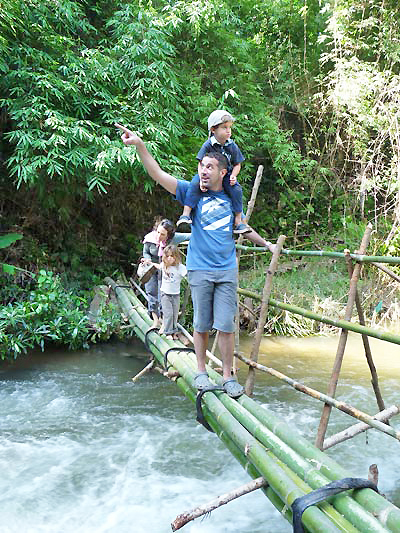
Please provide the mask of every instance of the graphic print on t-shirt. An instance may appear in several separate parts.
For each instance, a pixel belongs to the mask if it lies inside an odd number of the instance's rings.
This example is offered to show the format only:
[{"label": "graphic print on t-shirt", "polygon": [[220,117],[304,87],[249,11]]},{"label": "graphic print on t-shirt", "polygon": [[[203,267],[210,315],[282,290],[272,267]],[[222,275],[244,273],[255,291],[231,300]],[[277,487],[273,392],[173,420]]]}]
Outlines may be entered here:
[{"label": "graphic print on t-shirt", "polygon": [[204,230],[208,231],[217,230],[230,231],[230,226],[232,215],[232,210],[231,203],[227,200],[215,197],[205,197],[201,206],[201,225]]}]

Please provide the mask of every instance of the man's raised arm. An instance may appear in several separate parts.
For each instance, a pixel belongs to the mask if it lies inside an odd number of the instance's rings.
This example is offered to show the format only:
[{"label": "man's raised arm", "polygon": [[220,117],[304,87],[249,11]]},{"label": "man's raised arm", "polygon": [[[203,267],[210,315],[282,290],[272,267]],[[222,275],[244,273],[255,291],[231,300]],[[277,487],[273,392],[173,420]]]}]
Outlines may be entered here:
[{"label": "man's raised arm", "polygon": [[115,122],[116,127],[123,131],[121,138],[125,145],[134,145],[141,160],[148,173],[152,178],[169,192],[176,195],[177,183],[177,179],[171,175],[162,170],[159,165],[147,149],[143,140],[137,135],[127,128]]}]

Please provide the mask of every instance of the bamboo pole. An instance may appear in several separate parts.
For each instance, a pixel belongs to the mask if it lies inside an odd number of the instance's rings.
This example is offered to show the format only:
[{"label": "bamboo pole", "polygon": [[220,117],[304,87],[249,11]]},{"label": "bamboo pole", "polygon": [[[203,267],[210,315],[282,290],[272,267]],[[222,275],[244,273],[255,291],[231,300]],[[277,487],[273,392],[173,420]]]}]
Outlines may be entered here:
[{"label": "bamboo pole", "polygon": [[[345,254],[342,252],[327,251],[319,250],[293,250],[283,249],[281,253],[287,255],[300,256],[304,256],[338,258],[344,258]],[[351,252],[350,257],[356,261],[361,263],[368,262],[377,262],[400,265],[400,257],[382,256],[369,256]],[[237,244],[236,247],[241,250],[246,251],[268,251],[267,247],[241,245]]]},{"label": "bamboo pole", "polygon": [[[327,389],[327,394],[333,397],[335,394],[341,368],[348,335],[348,330],[344,327],[341,331],[335,359],[330,380]],[[352,313],[356,295],[358,281],[361,271],[362,263],[357,263],[353,271],[350,283],[349,293],[345,313],[345,320],[351,321]],[[331,411],[331,406],[326,403],[323,408],[316,439],[316,446],[321,449],[323,444]],[[363,236],[360,248],[361,254],[364,254],[368,246],[372,229],[372,225],[368,224]]]},{"label": "bamboo pole", "polygon": [[[363,422],[361,422],[350,427],[343,431],[329,437],[324,440],[323,451],[337,444],[345,441],[371,428],[372,426]],[[400,412],[400,407],[394,405],[376,414],[373,418],[382,422],[385,422]]]},{"label": "bamboo pole", "polygon": [[[264,329],[267,317],[268,309],[268,303],[270,298],[273,276],[276,270],[281,250],[283,246],[286,237],[282,234],[278,239],[276,246],[272,255],[271,261],[267,272],[261,302],[261,309],[252,348],[251,352],[250,359],[255,362],[257,361],[261,339],[264,333]],[[245,391],[248,396],[253,395],[255,376],[255,370],[251,366],[249,367],[245,387]]]},{"label": "bamboo pole", "polygon": [[[252,464],[256,465],[259,475],[264,476],[273,487],[274,492],[278,501],[282,501],[284,507],[289,507],[295,498],[310,491],[310,487],[271,453],[265,450],[263,446],[236,421],[228,409],[221,405],[221,396],[231,409],[236,402],[220,391],[216,391],[207,395],[203,410],[203,414],[215,432],[224,442],[231,441]],[[351,524],[338,513],[328,504],[322,503],[323,512],[318,506],[307,516],[307,510],[304,514],[304,522],[310,532],[320,532],[355,531]],[[193,400],[194,394],[188,385],[191,381],[195,371],[195,365],[188,364],[188,360],[183,354],[176,359],[176,365],[179,370],[180,376],[177,380],[178,386]],[[210,368],[209,372],[210,378],[217,374]],[[336,527],[338,523],[344,527]]]},{"label": "bamboo pole", "polygon": [[[216,357],[213,353],[208,350],[207,349],[206,354],[208,358],[222,368],[222,364],[221,360]],[[194,342],[193,338],[192,336],[182,325],[178,323],[178,328],[193,345]],[[137,288],[142,295],[142,296],[146,298],[147,300],[147,296],[143,290],[134,282],[131,283]],[[137,297],[133,295],[128,292],[127,293],[127,297],[128,297],[130,301],[134,302],[136,301],[133,299]]]},{"label": "bamboo pole", "polygon": [[172,531],[176,531],[180,529],[189,522],[214,510],[230,502],[239,497],[254,491],[260,488],[267,486],[268,484],[263,477],[259,477],[251,481],[246,484],[220,496],[213,500],[203,505],[197,507],[189,511],[187,511],[177,516],[171,524]]},{"label": "bamboo pole", "polygon": [[144,369],[143,369],[133,377],[132,378],[132,382],[136,382],[139,378],[148,372],[152,369],[155,363],[155,361],[153,358],[145,367]]},{"label": "bamboo pole", "polygon": [[345,403],[296,381],[280,372],[276,370],[252,361],[244,356],[240,354],[237,357],[244,362],[255,369],[256,369],[266,372],[290,385],[297,390],[331,406],[355,418],[364,422],[370,426],[383,432],[393,437],[398,440],[400,440],[400,431],[397,431],[369,415]]},{"label": "bamboo pole", "polygon": [[[376,398],[379,411],[383,411],[385,409],[385,405],[380,391],[378,377],[374,363],[368,337],[366,334],[362,334],[362,340],[364,347],[365,354],[370,371],[371,375],[371,381],[372,385]],[[355,293],[355,298],[356,308],[358,313],[359,319],[359,323],[365,327],[365,320],[363,311],[357,287]],[[354,269],[352,261],[348,253],[345,258],[348,272],[351,280],[353,275]]]},{"label": "bamboo pole", "polygon": [[[288,426],[281,416],[277,416],[271,411],[258,406],[253,400],[245,395],[238,398],[238,403],[244,407],[248,412],[252,414],[260,421],[262,425],[269,429],[273,435],[303,457],[310,465],[314,465],[326,478],[332,481],[348,477],[349,472],[338,464],[326,454],[305,439],[296,431],[292,428]],[[400,510],[390,502],[372,490],[366,489],[367,490],[353,491],[352,498],[376,517],[382,525],[391,531],[398,533],[400,530]]]},{"label": "bamboo pole", "polygon": [[[295,305],[284,303],[286,302],[280,302],[270,297],[269,305],[309,318],[313,320],[331,325],[338,328],[344,328],[357,333],[365,333],[371,337],[372,337],[389,342],[400,345],[400,336],[387,332],[380,331],[345,320],[335,320],[305,309]],[[246,289],[238,288],[238,293],[253,298],[257,300],[261,300],[261,296],[258,294]]]},{"label": "bamboo pole", "polygon": [[[255,180],[253,185],[250,199],[247,205],[246,213],[245,218],[245,222],[248,223],[254,208],[263,172],[263,166],[259,164],[256,174]],[[238,306],[236,311],[235,332],[235,347],[234,352],[237,353],[239,352],[239,347],[240,341],[239,337],[240,323],[240,312]],[[237,262],[238,275],[239,277],[239,266],[241,253],[240,249],[238,249],[236,258]],[[244,238],[242,233],[237,240],[237,244],[241,245]],[[237,360],[233,359],[233,370],[236,371],[235,365]]]},{"label": "bamboo pole", "polygon": [[[317,465],[311,463],[276,437],[273,431],[261,424],[257,417],[251,415],[245,407],[240,402],[234,404],[230,410],[235,419],[266,448],[269,454],[296,483],[300,487],[307,492],[306,487],[296,480],[303,480],[310,488],[315,489],[325,486],[330,480],[321,473]],[[331,500],[330,503],[335,509],[338,512],[352,524],[364,531],[382,532],[386,530],[373,516],[347,495],[343,494],[340,498]],[[219,400],[226,406],[227,400],[223,395]]]}]

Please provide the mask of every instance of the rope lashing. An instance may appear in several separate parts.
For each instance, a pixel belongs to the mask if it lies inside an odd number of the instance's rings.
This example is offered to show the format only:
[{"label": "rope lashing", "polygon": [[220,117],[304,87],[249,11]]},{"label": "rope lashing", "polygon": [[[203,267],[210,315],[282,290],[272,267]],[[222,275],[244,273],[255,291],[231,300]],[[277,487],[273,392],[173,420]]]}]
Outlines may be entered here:
[{"label": "rope lashing", "polygon": [[368,480],[360,478],[342,478],[344,479],[334,481],[307,494],[294,500],[292,504],[293,520],[293,533],[304,533],[302,522],[302,515],[307,508],[341,492],[351,489],[369,488],[379,493],[377,486],[375,484]]},{"label": "rope lashing", "polygon": [[197,396],[196,397],[196,411],[197,413],[196,420],[200,423],[209,431],[214,433],[213,429],[211,427],[205,419],[202,409],[202,405],[201,400],[202,400],[202,396],[207,392],[218,390],[224,391],[222,390],[224,390],[222,386],[217,385],[205,388],[198,392]]},{"label": "rope lashing", "polygon": [[168,354],[172,351],[188,352],[195,353],[195,350],[192,348],[185,347],[185,348],[176,347],[172,347],[167,350],[164,355],[164,368],[167,373],[168,371],[168,369],[172,366],[171,364],[168,368]]},{"label": "rope lashing", "polygon": [[158,333],[159,329],[160,328],[154,327],[150,328],[149,328],[145,334],[144,339],[144,343],[146,347],[150,352],[151,350],[148,343],[148,337],[149,333],[157,331]]}]

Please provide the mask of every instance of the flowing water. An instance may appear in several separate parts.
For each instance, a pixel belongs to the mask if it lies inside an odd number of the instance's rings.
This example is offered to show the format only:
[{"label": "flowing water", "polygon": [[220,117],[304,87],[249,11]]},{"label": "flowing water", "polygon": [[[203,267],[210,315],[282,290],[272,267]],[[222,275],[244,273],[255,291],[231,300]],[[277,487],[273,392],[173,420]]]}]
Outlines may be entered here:
[{"label": "flowing water", "polygon": [[[175,385],[156,373],[147,374],[134,384],[130,380],[147,362],[145,349],[138,340],[127,344],[117,343],[95,346],[88,351],[76,352],[51,351],[33,354],[11,367],[0,367],[0,533],[164,533],[171,531],[170,524],[178,514],[209,501],[249,481],[248,476],[215,435],[208,432],[196,422],[194,406]],[[337,338],[285,339],[271,337],[262,340],[260,361],[318,390],[325,391],[336,351]],[[369,464],[377,463],[380,474],[379,488],[392,500],[400,506],[400,465],[399,442],[373,429],[329,450],[329,454],[348,470],[348,476],[367,477]],[[211,515],[187,524],[181,531],[188,533],[285,533],[293,530],[262,493],[258,490],[216,510]],[[258,373],[254,397],[298,429],[302,435],[314,441],[322,404],[268,375]],[[362,348],[356,337],[350,337],[338,388],[337,397],[368,413],[376,413],[377,409]],[[386,406],[399,403],[400,347],[372,339],[372,349]],[[333,410],[328,433],[334,433],[354,423],[347,415]],[[241,349],[245,354],[251,350],[251,339],[242,338]],[[238,378],[243,384],[246,370],[241,366]],[[398,418],[391,424],[398,427]]]}]

